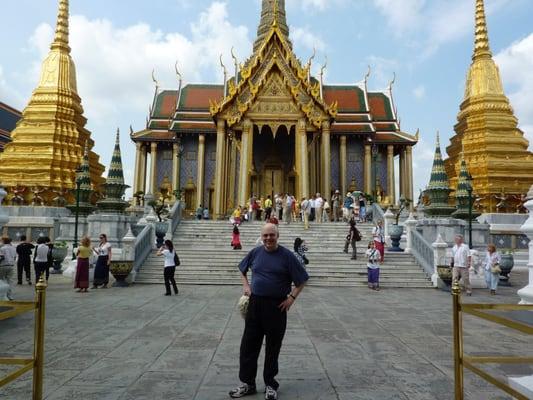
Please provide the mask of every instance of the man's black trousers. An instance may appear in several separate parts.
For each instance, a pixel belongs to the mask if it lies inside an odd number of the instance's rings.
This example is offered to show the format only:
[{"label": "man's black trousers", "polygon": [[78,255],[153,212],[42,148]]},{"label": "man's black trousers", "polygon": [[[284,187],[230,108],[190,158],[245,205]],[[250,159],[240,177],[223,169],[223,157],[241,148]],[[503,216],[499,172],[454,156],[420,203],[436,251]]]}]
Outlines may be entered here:
[{"label": "man's black trousers", "polygon": [[241,344],[240,353],[240,367],[239,378],[244,383],[255,386],[255,382],[257,373],[257,364],[264,337],[266,338],[266,344],[264,370],[263,375],[265,385],[270,386],[277,390],[279,385],[275,378],[278,373],[278,359],[284,335],[286,330],[287,318],[287,313],[280,310],[279,305],[286,299],[263,297],[252,295],[249,304],[245,322],[245,328]]},{"label": "man's black trousers", "polygon": [[30,260],[18,260],[17,265],[17,282],[22,285],[23,273],[24,272],[26,277],[26,281],[29,282],[31,281],[30,268],[30,264],[31,264]]}]

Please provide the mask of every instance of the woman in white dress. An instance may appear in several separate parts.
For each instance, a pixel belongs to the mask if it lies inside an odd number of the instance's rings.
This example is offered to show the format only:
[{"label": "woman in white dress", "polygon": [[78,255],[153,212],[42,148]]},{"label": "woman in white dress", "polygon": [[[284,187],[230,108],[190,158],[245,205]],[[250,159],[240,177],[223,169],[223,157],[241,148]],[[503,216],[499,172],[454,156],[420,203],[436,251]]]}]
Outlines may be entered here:
[{"label": "woman in white dress", "polygon": [[499,266],[501,261],[501,257],[494,244],[488,244],[487,249],[486,257],[484,266],[485,268],[485,277],[488,289],[490,290],[491,295],[496,295],[496,291],[498,286],[500,275],[501,270]]}]

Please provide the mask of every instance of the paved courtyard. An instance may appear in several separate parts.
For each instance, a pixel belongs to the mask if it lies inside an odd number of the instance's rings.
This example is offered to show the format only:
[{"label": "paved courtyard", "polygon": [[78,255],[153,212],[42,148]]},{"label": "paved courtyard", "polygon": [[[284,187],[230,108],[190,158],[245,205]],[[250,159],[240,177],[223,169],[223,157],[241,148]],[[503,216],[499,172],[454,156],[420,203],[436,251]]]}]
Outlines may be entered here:
[{"label": "paved courtyard", "polygon": [[[94,290],[87,294],[75,294],[66,278],[52,275],[48,293],[45,386],[46,400],[89,399],[105,400],[180,399],[211,400],[226,399],[228,390],[237,383],[239,343],[244,323],[236,308],[240,287],[182,287],[178,297],[164,297],[162,286],[134,286],[124,289],[115,288]],[[280,399],[332,400],[453,399],[451,296],[441,291],[418,289],[384,290],[378,293],[362,289],[340,288],[307,288],[290,313],[289,325],[280,360]],[[481,354],[489,352],[533,355],[533,343],[527,336],[503,330],[473,318],[465,317],[466,351]],[[0,355],[29,354],[33,344],[32,314],[0,322]],[[466,397],[472,400],[507,399],[503,393],[466,372]],[[479,289],[469,301],[517,303],[516,289],[525,281],[524,273],[514,276],[516,287],[502,289],[499,296],[491,297]],[[31,398],[31,373],[0,390],[0,399],[27,400]],[[533,374],[532,367],[516,367],[493,370],[507,374]],[[17,299],[31,299],[33,294],[30,287],[16,287]],[[264,398],[259,394],[250,399]]]}]

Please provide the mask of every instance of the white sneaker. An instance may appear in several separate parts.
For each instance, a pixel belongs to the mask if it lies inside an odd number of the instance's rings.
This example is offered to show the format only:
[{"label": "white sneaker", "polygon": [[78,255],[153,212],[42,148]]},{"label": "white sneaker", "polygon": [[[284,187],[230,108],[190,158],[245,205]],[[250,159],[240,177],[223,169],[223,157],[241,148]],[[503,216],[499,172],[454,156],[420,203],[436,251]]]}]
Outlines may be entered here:
[{"label": "white sneaker", "polygon": [[277,391],[273,388],[270,386],[266,386],[265,391],[265,400],[277,400]]}]

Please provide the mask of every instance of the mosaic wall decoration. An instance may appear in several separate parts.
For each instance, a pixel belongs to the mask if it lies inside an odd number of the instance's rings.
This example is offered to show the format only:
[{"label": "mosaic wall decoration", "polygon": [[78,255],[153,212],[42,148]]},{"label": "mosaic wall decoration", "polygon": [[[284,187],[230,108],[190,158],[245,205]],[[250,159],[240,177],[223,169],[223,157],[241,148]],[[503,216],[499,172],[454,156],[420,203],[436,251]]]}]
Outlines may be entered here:
[{"label": "mosaic wall decoration", "polygon": [[519,249],[528,249],[530,240],[529,239],[526,235],[518,235],[516,239],[516,247]]},{"label": "mosaic wall decoration", "polygon": [[32,227],[30,232],[30,240],[35,242],[40,237],[50,237],[50,228],[46,227]]},{"label": "mosaic wall decoration", "polygon": [[[213,136],[206,136],[205,147],[205,155],[206,153],[204,168],[204,201],[207,205],[209,198],[209,192],[211,184],[214,181],[216,165],[216,138]],[[211,157],[214,153],[215,158]]]},{"label": "mosaic wall decoration", "polygon": [[11,238],[13,241],[18,242],[20,241],[20,236],[28,234],[27,233],[27,228],[25,227],[8,227],[7,230],[7,236]]},{"label": "mosaic wall decoration", "polygon": [[387,168],[387,151],[386,147],[379,146],[379,152],[377,156],[377,177],[380,179],[380,183],[385,195],[388,195],[387,190],[388,189],[387,184],[387,179],[388,175]]},{"label": "mosaic wall decoration", "polygon": [[159,143],[158,146],[156,161],[157,163],[157,191],[161,186],[166,176],[168,181],[172,183],[173,169],[172,156],[173,152],[172,150],[172,146],[165,143]]},{"label": "mosaic wall decoration", "polygon": [[495,234],[491,234],[492,241],[498,249],[511,249],[512,247],[512,235]]},{"label": "mosaic wall decoration", "polygon": [[364,148],[363,144],[359,138],[347,136],[347,159],[346,178],[346,182],[348,187],[350,186],[353,179],[355,179],[356,185],[356,189],[361,190],[363,189],[364,181]]},{"label": "mosaic wall decoration", "polygon": [[[189,157],[183,157],[181,161],[180,180],[181,185],[183,189],[191,178],[195,185],[196,184],[197,170],[197,163],[196,156],[192,159],[189,159]],[[195,155],[198,149],[198,136],[185,136],[182,140],[183,150],[184,154],[194,153]]]},{"label": "mosaic wall decoration", "polygon": [[330,150],[330,157],[331,179],[331,185],[334,191],[335,190],[340,188],[340,156],[339,152],[340,148],[339,137],[333,137],[330,144],[331,149]]}]

